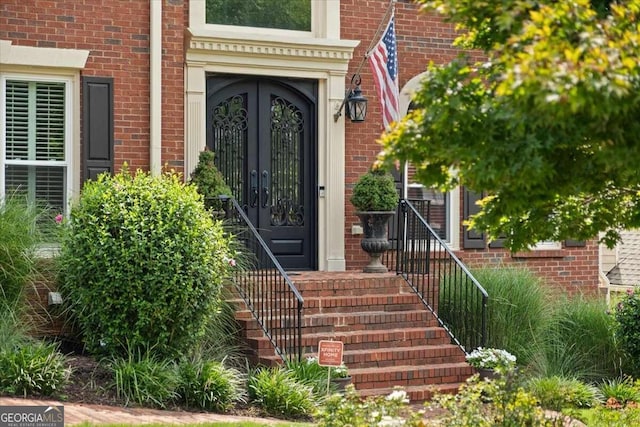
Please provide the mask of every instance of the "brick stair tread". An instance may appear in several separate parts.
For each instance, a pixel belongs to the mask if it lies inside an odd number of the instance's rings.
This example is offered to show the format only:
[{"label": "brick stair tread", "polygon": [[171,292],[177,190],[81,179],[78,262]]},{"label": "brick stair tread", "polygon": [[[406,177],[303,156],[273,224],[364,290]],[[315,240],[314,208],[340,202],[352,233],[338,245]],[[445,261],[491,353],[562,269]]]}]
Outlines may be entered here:
[{"label": "brick stair tread", "polygon": [[[383,372],[388,373],[415,371],[420,371],[425,370],[458,368],[471,369],[469,364],[465,362],[455,362],[453,363],[440,363],[432,365],[424,365],[420,366],[410,365],[403,365],[399,364],[394,366],[385,367]],[[349,369],[349,373],[351,376],[372,374],[380,374],[380,368],[376,367],[371,367],[369,368],[359,368]]]},{"label": "brick stair tread", "polygon": [[[332,312],[328,313],[322,313],[304,314],[302,318],[313,318],[311,319],[319,318],[332,317],[341,318],[359,316],[370,316],[374,315],[381,316],[396,316],[406,314],[410,314],[427,315],[435,318],[431,312],[427,310],[420,310],[385,311],[376,310],[374,311],[359,311],[343,313],[345,312],[336,313]],[[242,315],[249,312],[247,311],[243,310],[236,313],[240,313],[239,318],[243,320],[254,320],[254,317],[246,317]],[[279,320],[281,316],[274,316],[267,319],[268,320]],[[293,316],[285,316],[285,318],[291,317]]]},{"label": "brick stair tread", "polygon": [[[400,387],[411,396],[417,394],[427,392],[432,396],[434,392],[449,393],[453,393],[457,392],[460,386],[465,383],[458,382],[456,383],[445,383],[429,385],[407,386]],[[364,389],[360,390],[356,389],[357,393],[362,397],[375,396],[385,396],[393,392],[395,388]]]},{"label": "brick stair tread", "polygon": [[[404,352],[411,351],[415,351],[446,348],[447,349],[454,349],[459,348],[454,344],[436,344],[430,345],[428,344],[426,345],[413,346],[408,348],[390,347],[380,348],[375,350],[376,352],[391,351],[400,351]],[[371,352],[371,350],[365,349],[351,350],[347,350],[346,347],[343,353],[345,355],[365,354]]]},{"label": "brick stair tread", "polygon": [[[409,352],[418,352],[424,350],[426,351],[439,349],[452,350],[458,349],[458,346],[454,344],[435,344],[431,345],[423,345],[407,347],[382,347],[374,349],[367,349],[349,350],[345,347],[343,354],[343,357],[355,355],[361,355],[375,353]],[[282,359],[276,355],[266,355],[260,357],[263,359],[278,361]],[[317,357],[316,353],[304,354],[303,359],[310,357]],[[463,357],[465,356],[461,353],[459,357]]]},{"label": "brick stair tread", "polygon": [[426,327],[398,328],[379,330],[365,330],[345,331],[341,331],[329,334],[325,332],[311,333],[303,333],[303,339],[308,338],[328,339],[333,338],[335,339],[341,336],[348,336],[365,335],[385,333],[391,334],[404,333],[418,333],[423,332],[444,330],[439,326],[428,326]]},{"label": "brick stair tread", "polygon": [[401,294],[393,293],[366,293],[358,295],[345,295],[319,296],[311,296],[307,298],[303,296],[305,303],[310,300],[310,301],[321,300],[326,300],[331,301],[343,299],[379,299],[377,298],[384,299],[382,298],[414,299],[419,302],[420,301],[416,293],[411,293],[405,293]]}]

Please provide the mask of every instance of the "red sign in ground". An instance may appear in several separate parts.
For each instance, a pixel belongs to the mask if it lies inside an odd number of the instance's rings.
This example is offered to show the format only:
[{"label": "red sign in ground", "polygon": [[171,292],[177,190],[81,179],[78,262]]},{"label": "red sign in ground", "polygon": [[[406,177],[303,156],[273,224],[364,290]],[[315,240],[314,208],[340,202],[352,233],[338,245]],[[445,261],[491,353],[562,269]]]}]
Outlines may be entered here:
[{"label": "red sign in ground", "polygon": [[318,364],[321,366],[325,366],[336,367],[342,365],[343,355],[343,344],[341,341],[337,341],[321,340],[318,344]]}]

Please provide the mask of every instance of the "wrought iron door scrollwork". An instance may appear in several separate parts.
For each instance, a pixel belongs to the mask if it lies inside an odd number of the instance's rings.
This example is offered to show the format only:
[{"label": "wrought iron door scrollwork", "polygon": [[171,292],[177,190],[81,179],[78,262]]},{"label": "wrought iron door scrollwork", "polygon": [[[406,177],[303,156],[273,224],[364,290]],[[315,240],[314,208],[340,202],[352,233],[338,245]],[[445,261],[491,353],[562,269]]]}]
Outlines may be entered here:
[{"label": "wrought iron door scrollwork", "polygon": [[286,200],[278,199],[276,203],[271,206],[271,224],[277,226],[304,226],[304,208],[301,204],[296,204],[291,200]]}]

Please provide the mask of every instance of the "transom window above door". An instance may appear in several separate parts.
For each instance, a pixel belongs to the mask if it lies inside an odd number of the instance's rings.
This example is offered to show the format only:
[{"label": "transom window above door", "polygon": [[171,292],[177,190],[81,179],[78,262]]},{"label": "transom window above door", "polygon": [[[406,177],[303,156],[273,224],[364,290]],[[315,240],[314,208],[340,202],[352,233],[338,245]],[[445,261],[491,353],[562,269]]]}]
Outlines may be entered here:
[{"label": "transom window above door", "polygon": [[302,31],[311,31],[311,0],[248,0],[244,1],[232,0],[206,0],[206,24],[212,24],[279,29]]}]

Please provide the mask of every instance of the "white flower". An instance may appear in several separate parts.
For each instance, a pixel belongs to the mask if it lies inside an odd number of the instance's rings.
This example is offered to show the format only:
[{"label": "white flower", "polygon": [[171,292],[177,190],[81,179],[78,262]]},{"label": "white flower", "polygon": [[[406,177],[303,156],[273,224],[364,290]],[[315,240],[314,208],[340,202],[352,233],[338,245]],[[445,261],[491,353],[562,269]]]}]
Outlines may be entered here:
[{"label": "white flower", "polygon": [[466,356],[467,361],[472,367],[483,369],[493,369],[498,367],[505,368],[511,368],[515,366],[516,362],[516,357],[510,353],[503,349],[487,348],[479,347]]},{"label": "white flower", "polygon": [[409,401],[407,394],[404,390],[398,389],[397,389],[393,391],[386,397],[386,400],[391,401],[397,401],[401,402],[408,403]]},{"label": "white flower", "polygon": [[401,426],[405,425],[406,421],[404,419],[397,417],[383,416],[381,420],[378,422],[377,426],[382,427],[390,427]]}]

